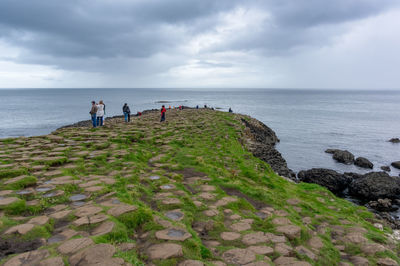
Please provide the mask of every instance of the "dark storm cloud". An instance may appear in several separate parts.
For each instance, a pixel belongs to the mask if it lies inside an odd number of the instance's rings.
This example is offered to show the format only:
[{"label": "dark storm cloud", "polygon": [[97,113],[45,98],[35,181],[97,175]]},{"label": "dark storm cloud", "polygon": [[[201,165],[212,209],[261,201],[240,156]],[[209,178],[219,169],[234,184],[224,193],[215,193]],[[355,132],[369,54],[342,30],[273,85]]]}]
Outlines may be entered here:
[{"label": "dark storm cloud", "polygon": [[0,38],[7,43],[24,49],[16,60],[22,62],[53,65],[63,68],[90,68],[90,61],[86,64],[82,64],[82,60],[95,58],[106,59],[146,58],[159,53],[174,53],[177,47],[187,42],[197,34],[214,32],[219,14],[232,11],[236,8],[256,9],[271,15],[260,24],[261,30],[255,33],[250,30],[226,40],[221,44],[212,47],[207,51],[240,50],[261,50],[271,55],[280,54],[282,50],[289,50],[297,47],[311,45],[322,45],[338,32],[329,28],[321,30],[324,25],[333,25],[364,18],[378,14],[387,8],[396,4],[398,0],[273,0],[259,1],[255,0],[245,1],[223,0],[141,0],[137,1],[119,0],[86,1],[76,0],[61,1],[51,0],[0,0]]}]

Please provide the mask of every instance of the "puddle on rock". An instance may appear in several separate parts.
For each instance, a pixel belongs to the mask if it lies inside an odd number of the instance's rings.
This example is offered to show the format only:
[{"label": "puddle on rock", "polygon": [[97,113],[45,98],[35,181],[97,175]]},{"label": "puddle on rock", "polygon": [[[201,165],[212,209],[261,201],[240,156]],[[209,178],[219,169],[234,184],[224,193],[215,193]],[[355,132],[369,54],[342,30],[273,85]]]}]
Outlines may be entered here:
[{"label": "puddle on rock", "polygon": [[176,211],[172,211],[168,212],[164,215],[171,219],[175,221],[176,221],[182,218],[183,217],[183,213]]},{"label": "puddle on rock", "polygon": [[16,193],[16,194],[21,195],[26,195],[34,193],[30,190],[22,190],[17,192]]},{"label": "puddle on rock", "polygon": [[120,204],[121,202],[117,199],[113,199],[112,202],[112,204]]},{"label": "puddle on rock", "polygon": [[67,238],[66,237],[60,234],[56,234],[58,235],[55,235],[49,238],[47,241],[49,244],[56,243],[63,241]]},{"label": "puddle on rock", "polygon": [[154,175],[155,176],[150,176],[150,179],[153,180],[159,180],[160,178],[160,176]]},{"label": "puddle on rock", "polygon": [[184,236],[185,232],[181,230],[174,229],[170,229],[167,234],[168,236],[175,237],[180,237]]},{"label": "puddle on rock", "polygon": [[84,205],[86,203],[82,201],[75,201],[71,204],[75,207],[79,207]]},{"label": "puddle on rock", "polygon": [[52,197],[53,197],[57,194],[54,192],[49,192],[51,193],[44,194],[43,197],[47,198]]},{"label": "puddle on rock", "polygon": [[75,194],[77,195],[73,195],[69,197],[69,200],[74,201],[79,201],[83,200],[87,198],[87,196],[83,194]]},{"label": "puddle on rock", "polygon": [[49,191],[53,189],[52,187],[40,187],[36,188],[36,191],[39,192],[45,192]]},{"label": "puddle on rock", "polygon": [[160,187],[163,189],[167,189],[165,190],[170,189],[171,189],[174,187],[171,185],[164,185]]}]

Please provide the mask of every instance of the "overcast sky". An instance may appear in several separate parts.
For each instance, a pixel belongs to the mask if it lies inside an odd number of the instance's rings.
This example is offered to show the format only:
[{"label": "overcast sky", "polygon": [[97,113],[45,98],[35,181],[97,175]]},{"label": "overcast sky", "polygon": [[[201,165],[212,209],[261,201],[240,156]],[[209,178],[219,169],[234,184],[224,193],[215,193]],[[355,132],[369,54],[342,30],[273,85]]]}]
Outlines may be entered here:
[{"label": "overcast sky", "polygon": [[318,88],[400,89],[400,0],[394,0],[165,0],[0,0],[0,88],[43,87],[118,87],[217,88]]}]

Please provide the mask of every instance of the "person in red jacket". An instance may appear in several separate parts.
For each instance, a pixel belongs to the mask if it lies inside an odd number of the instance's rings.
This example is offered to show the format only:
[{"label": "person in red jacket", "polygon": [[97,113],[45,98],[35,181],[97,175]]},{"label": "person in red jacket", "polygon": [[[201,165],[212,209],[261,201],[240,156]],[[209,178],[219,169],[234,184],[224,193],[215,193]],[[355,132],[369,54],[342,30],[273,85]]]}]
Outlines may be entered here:
[{"label": "person in red jacket", "polygon": [[161,118],[160,122],[166,121],[165,120],[166,109],[164,105],[162,105],[161,112]]}]

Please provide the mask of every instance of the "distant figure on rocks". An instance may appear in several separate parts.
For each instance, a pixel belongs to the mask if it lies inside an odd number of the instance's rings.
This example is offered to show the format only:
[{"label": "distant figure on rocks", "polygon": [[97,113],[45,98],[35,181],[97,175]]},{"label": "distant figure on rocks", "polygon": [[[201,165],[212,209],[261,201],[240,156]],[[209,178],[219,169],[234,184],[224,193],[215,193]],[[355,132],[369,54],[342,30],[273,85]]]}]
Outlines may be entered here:
[{"label": "distant figure on rocks", "polygon": [[125,120],[125,122],[130,122],[130,114],[131,112],[129,106],[128,107],[127,103],[125,103],[122,109],[123,111],[124,116]]},{"label": "distant figure on rocks", "polygon": [[89,113],[90,113],[93,127],[96,127],[97,125],[96,118],[97,110],[97,106],[95,101],[92,101],[92,105],[91,109]]},{"label": "distant figure on rocks", "polygon": [[196,109],[199,109],[199,105],[198,106],[197,104]]},{"label": "distant figure on rocks", "polygon": [[164,105],[162,105],[161,112],[161,118],[160,122],[166,121],[165,120],[166,109]]},{"label": "distant figure on rocks", "polygon": [[233,113],[233,111],[230,107],[229,109],[229,113]]},{"label": "distant figure on rocks", "polygon": [[207,109],[207,105],[204,105],[204,108]]},{"label": "distant figure on rocks", "polygon": [[102,100],[100,100],[98,105],[97,106],[97,126],[103,126],[103,119],[105,112],[105,106]]}]

